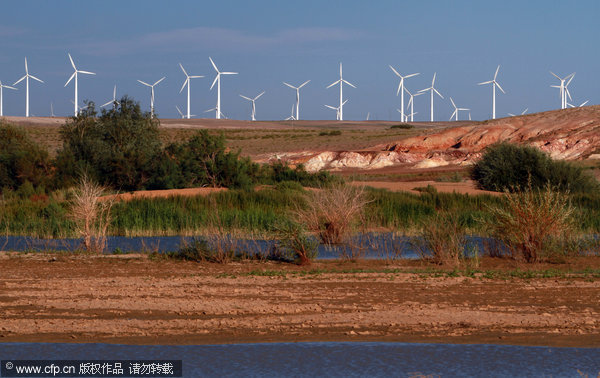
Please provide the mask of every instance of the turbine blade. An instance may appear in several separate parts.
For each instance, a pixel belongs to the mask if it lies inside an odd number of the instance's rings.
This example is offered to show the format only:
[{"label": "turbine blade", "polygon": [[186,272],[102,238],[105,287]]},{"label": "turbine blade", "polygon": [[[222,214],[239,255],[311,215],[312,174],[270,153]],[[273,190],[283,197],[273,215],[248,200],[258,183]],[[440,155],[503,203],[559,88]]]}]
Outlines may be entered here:
[{"label": "turbine blade", "polygon": [[65,87],[70,83],[72,79],[76,76],[77,72],[74,72],[70,77],[66,83],[65,83],[64,87]]},{"label": "turbine blade", "polygon": [[340,84],[341,79],[338,80],[326,87],[326,89],[327,89],[333,86],[338,84],[339,82]]},{"label": "turbine blade", "polygon": [[404,77],[405,79],[408,78],[416,76],[420,74],[421,73],[412,73],[414,74],[410,74]]},{"label": "turbine blade", "polygon": [[25,69],[27,75],[28,73],[28,68],[27,59],[25,56]]},{"label": "turbine blade", "polygon": [[183,113],[182,112],[178,107],[179,106],[175,106],[177,110],[181,117],[183,117]]},{"label": "turbine blade", "polygon": [[343,82],[349,85],[354,88],[356,88],[356,86],[349,82],[345,80],[343,80]]},{"label": "turbine blade", "polygon": [[297,88],[285,82],[283,82],[283,84],[293,89],[297,89]]},{"label": "turbine blade", "polygon": [[112,100],[102,105],[101,104],[101,108],[114,103],[113,102]]},{"label": "turbine blade", "polygon": [[259,95],[254,98],[254,100],[256,100],[262,96],[265,92],[264,90],[263,92],[259,94]]},{"label": "turbine blade", "polygon": [[28,76],[35,80],[40,81],[38,82],[44,83],[42,80],[32,75],[30,75]]},{"label": "turbine blade", "polygon": [[249,98],[240,94],[240,98],[241,97],[249,101],[251,101],[253,100]]},{"label": "turbine blade", "polygon": [[188,75],[181,63],[179,63],[179,65],[183,72],[186,76],[187,78],[188,76]]},{"label": "turbine blade", "polygon": [[231,75],[238,74],[238,72],[221,72],[221,74],[226,75]]},{"label": "turbine blade", "polygon": [[157,85],[158,84],[166,78],[167,77],[162,77],[162,78],[153,84],[153,86]]},{"label": "turbine blade", "polygon": [[582,107],[586,105],[589,101],[590,100],[586,100],[586,101],[579,105],[579,107]]},{"label": "turbine blade", "polygon": [[348,99],[346,100],[342,103],[342,106],[346,104],[348,101]]},{"label": "turbine blade", "polygon": [[189,76],[184,82],[180,90],[180,94],[182,92],[185,87],[188,83],[190,79],[189,80]]},{"label": "turbine blade", "polygon": [[565,90],[567,95],[572,102],[572,98],[569,90],[567,90],[569,89],[565,87]]},{"label": "turbine blade", "polygon": [[221,73],[217,74],[210,88],[211,91],[212,89],[219,79],[220,75],[220,74]]},{"label": "turbine blade", "polygon": [[527,108],[520,114],[523,115],[528,111],[528,108]]},{"label": "turbine blade", "polygon": [[567,87],[573,79],[575,75],[575,73],[573,73],[571,74],[569,79],[565,85],[565,87]]},{"label": "turbine blade", "polygon": [[442,99],[444,98],[438,90],[434,88],[432,88],[435,93],[437,93]]},{"label": "turbine blade", "polygon": [[18,89],[11,86],[5,85],[4,85],[1,87],[10,89],[14,90],[18,90]]},{"label": "turbine blade", "polygon": [[139,80],[136,80],[139,82],[144,85],[151,87],[153,86],[143,81]]},{"label": "turbine blade", "polygon": [[312,80],[308,80],[306,81],[297,88],[299,89],[301,88],[310,82]]},{"label": "turbine blade", "polygon": [[449,119],[449,120],[453,120],[451,119],[454,118],[458,110],[459,109],[455,109],[450,118]]},{"label": "turbine blade", "polygon": [[27,77],[27,75],[24,76],[18,80],[18,81],[13,84],[14,85],[18,84],[19,83]]},{"label": "turbine blade", "polygon": [[195,78],[202,78],[206,76],[200,75],[195,75],[193,76],[188,76],[190,79]]},{"label": "turbine blade", "polygon": [[390,68],[395,74],[396,75],[399,77],[402,77],[397,71],[395,68],[390,65],[389,66]]},{"label": "turbine blade", "polygon": [[85,71],[78,71],[78,73],[86,74],[95,75],[96,75],[96,73]]},{"label": "turbine blade", "polygon": [[219,73],[219,71],[216,65],[210,56],[209,59],[216,72]]},{"label": "turbine blade", "polygon": [[452,98],[450,96],[450,100],[454,108],[457,108]]},{"label": "turbine blade", "polygon": [[498,82],[494,82],[497,87],[502,91],[502,93],[506,94],[506,93],[502,88]]},{"label": "turbine blade", "polygon": [[337,107],[335,107],[328,105],[324,105],[324,106],[333,110],[337,110]]},{"label": "turbine blade", "polygon": [[69,57],[71,63],[74,70],[77,70],[73,60],[70,54],[71,53],[68,53],[68,57]]},{"label": "turbine blade", "polygon": [[484,82],[478,83],[478,85],[483,85],[492,83],[494,81],[488,81]]},{"label": "turbine blade", "polygon": [[432,83],[432,87],[433,89],[434,85],[436,77],[436,72],[435,72],[433,78]]},{"label": "turbine blade", "polygon": [[500,66],[499,64],[498,66],[495,73],[494,78],[494,80],[496,80],[499,70]]},{"label": "turbine blade", "polygon": [[553,76],[557,78],[557,79],[562,81],[562,79],[557,75],[551,71],[549,71]]}]

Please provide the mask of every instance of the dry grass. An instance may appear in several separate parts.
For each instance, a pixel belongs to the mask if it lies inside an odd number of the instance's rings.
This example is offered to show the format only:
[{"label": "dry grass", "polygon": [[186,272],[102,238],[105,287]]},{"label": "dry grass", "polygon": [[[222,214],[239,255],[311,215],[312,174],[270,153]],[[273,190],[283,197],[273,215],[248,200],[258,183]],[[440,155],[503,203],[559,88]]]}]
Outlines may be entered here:
[{"label": "dry grass", "polygon": [[457,216],[449,213],[437,213],[434,217],[423,223],[419,242],[417,248],[422,258],[427,258],[431,257],[435,263],[442,265],[455,267],[459,266],[463,258],[466,239],[464,227],[461,226]]},{"label": "dry grass", "polygon": [[525,260],[530,263],[538,261],[541,255],[548,252],[551,247],[556,244],[556,240],[569,240],[574,229],[574,209],[570,201],[568,193],[560,192],[548,184],[543,190],[533,190],[530,185],[524,191],[511,193],[507,191],[504,193],[505,207],[488,207],[493,217],[486,224],[492,235],[506,244],[513,258]]},{"label": "dry grass", "polygon": [[339,244],[343,243],[364,212],[365,206],[370,202],[362,186],[353,186],[342,184],[338,184],[328,188],[324,188],[305,194],[305,206],[296,208],[293,212],[293,217],[299,222],[305,226],[308,231],[317,233],[321,241],[326,244]]},{"label": "dry grass", "polygon": [[113,199],[100,199],[106,192],[106,188],[96,183],[85,175],[81,177],[77,186],[74,190],[72,202],[69,214],[76,226],[76,232],[83,240],[83,249],[88,252],[97,253],[102,253],[106,247],[107,230],[110,224],[111,218],[111,210],[114,203]]}]

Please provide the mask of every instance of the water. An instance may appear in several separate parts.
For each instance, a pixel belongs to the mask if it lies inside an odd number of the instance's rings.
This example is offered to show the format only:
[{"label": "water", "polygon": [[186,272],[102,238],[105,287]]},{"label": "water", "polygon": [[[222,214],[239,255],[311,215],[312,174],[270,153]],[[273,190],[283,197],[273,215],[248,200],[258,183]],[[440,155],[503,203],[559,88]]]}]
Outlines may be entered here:
[{"label": "water", "polygon": [[[345,245],[319,245],[318,252],[318,259],[330,259],[344,257],[358,257],[370,259],[418,258],[421,252],[414,245],[415,238],[400,236],[390,233],[381,234],[362,234],[352,238],[351,242]],[[119,249],[123,252],[161,252],[176,251],[183,245],[192,241],[193,237],[172,236],[164,237],[129,237],[113,236],[108,238],[106,251],[109,253]],[[59,250],[74,251],[81,245],[81,239],[42,239],[18,236],[10,236],[0,239],[0,251],[5,243],[4,250],[17,251],[38,251]],[[273,247],[276,242],[272,240],[248,240],[240,239],[230,241],[236,250],[242,251],[251,255],[268,253]],[[492,239],[472,236],[467,238],[465,249],[465,254],[472,254],[474,250],[482,253],[485,249],[483,244]]]},{"label": "water", "polygon": [[107,359],[158,359],[183,361],[183,373],[185,377],[221,377],[232,376],[255,377],[312,377],[317,376],[340,377],[383,377],[393,376],[402,377],[431,376],[454,377],[580,377],[584,376],[595,377],[600,373],[600,348],[562,348],[497,345],[425,344],[400,343],[325,342],[321,343],[283,343],[173,346],[149,346],[97,344],[12,343],[0,344],[0,359]]}]

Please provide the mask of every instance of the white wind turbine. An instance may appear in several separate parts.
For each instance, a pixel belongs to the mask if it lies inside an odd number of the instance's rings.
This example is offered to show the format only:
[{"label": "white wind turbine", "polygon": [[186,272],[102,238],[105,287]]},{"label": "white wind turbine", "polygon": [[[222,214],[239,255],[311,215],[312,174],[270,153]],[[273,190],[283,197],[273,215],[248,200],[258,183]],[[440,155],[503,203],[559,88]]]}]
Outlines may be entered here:
[{"label": "white wind turbine", "polygon": [[[204,111],[204,113],[208,113],[213,111],[217,111],[217,107],[214,107],[210,109]],[[226,119],[228,118],[223,114],[223,113],[219,111],[220,116],[221,116]]]},{"label": "white wind turbine", "polygon": [[412,94],[409,90],[404,87],[404,91],[409,94],[410,97],[407,105],[407,109],[410,108],[410,114],[407,115],[407,118],[410,117],[410,122],[414,122],[414,115],[418,114],[414,111],[414,97],[424,94],[423,92],[417,92],[416,94]]},{"label": "white wind turbine", "polygon": [[[340,120],[340,111],[341,107],[340,106],[336,107],[328,105],[325,105],[325,107],[336,111],[336,120]],[[349,100],[345,100],[342,105],[345,105],[348,101]],[[367,120],[369,120],[369,117],[370,113],[368,113],[367,116]]]},{"label": "white wind turbine", "polygon": [[404,110],[404,88],[405,90],[404,81],[405,79],[419,75],[419,73],[410,74],[405,76],[401,76],[395,68],[390,65],[389,64],[390,69],[394,72],[394,74],[400,78],[399,87],[398,85],[397,95],[401,93],[401,119],[402,123],[407,121],[407,117],[405,117]]},{"label": "white wind turbine", "polygon": [[116,109],[117,104],[119,103],[116,99],[116,86],[115,84],[113,92],[113,96],[112,100],[102,105],[101,104],[101,108],[107,106],[111,104],[113,104],[113,109]]},{"label": "white wind turbine", "polygon": [[299,97],[300,99],[299,92],[300,88],[301,88],[310,82],[310,80],[308,80],[305,82],[297,87],[295,87],[285,82],[283,82],[283,84],[295,90],[296,92],[296,104],[295,102],[296,111],[295,120],[299,120]]},{"label": "white wind turbine", "polygon": [[560,89],[561,105],[561,109],[567,108],[567,97],[572,100],[570,93],[567,88],[570,83],[574,77],[576,73],[572,73],[562,78],[550,71],[550,73],[560,81],[560,85],[553,85],[550,87],[558,88]]},{"label": "white wind turbine", "polygon": [[215,83],[217,83],[217,104],[215,109],[216,111],[216,118],[219,120],[222,114],[221,109],[221,100],[220,83],[221,75],[230,75],[239,74],[236,72],[220,72],[217,67],[213,60],[209,56],[209,59],[213,67],[217,73],[217,74],[210,88],[212,90],[213,86],[214,88]]},{"label": "white wind turbine", "polygon": [[[524,115],[528,110],[528,108],[527,108],[521,113],[520,114],[520,115]],[[512,113],[508,113],[508,115],[513,117],[516,116],[516,115]]]},{"label": "white wind turbine", "polygon": [[291,111],[291,115],[285,119],[286,121],[291,120],[296,120],[296,119],[294,115],[294,109],[295,105],[292,105]]},{"label": "white wind turbine", "polygon": [[242,95],[239,96],[249,101],[251,101],[252,105],[251,116],[251,120],[253,121],[257,120],[255,118],[256,110],[255,105],[255,101],[262,96],[265,92],[264,91],[261,93],[254,98],[250,98]]},{"label": "white wind turbine", "polygon": [[180,90],[180,94],[186,86],[187,84],[187,119],[190,119],[191,115],[190,114],[190,101],[191,83],[191,79],[198,78],[202,78],[205,76],[197,75],[188,75],[180,62],[179,65],[186,77],[186,79],[183,84]]},{"label": "white wind turbine", "polygon": [[498,87],[502,92],[502,93],[506,94],[506,93],[499,84],[496,80],[499,71],[500,65],[498,65],[498,66],[493,79],[489,81],[478,83],[478,85],[492,84],[493,89],[492,102],[492,119],[496,119],[496,87]]},{"label": "white wind turbine", "polygon": [[151,88],[151,100],[150,104],[151,112],[151,117],[155,116],[154,115],[154,98],[155,100],[154,91],[154,87],[166,78],[164,77],[161,78],[161,79],[157,81],[153,84],[152,85],[140,80],[136,80],[140,83]]},{"label": "white wind turbine", "polygon": [[339,116],[339,121],[343,120],[343,106],[344,102],[343,97],[343,85],[344,83],[349,85],[354,88],[356,88],[356,86],[355,86],[349,82],[343,79],[342,70],[342,64],[340,61],[340,79],[334,82],[325,88],[329,88],[339,83],[340,87],[340,95]]},{"label": "white wind turbine", "polygon": [[434,88],[434,85],[436,77],[436,73],[434,73],[432,81],[431,87],[424,89],[419,91],[419,93],[424,93],[428,91],[431,91],[430,96],[431,94],[430,101],[430,119],[432,123],[434,120],[434,92],[438,95],[443,99],[444,98],[438,90]]},{"label": "white wind turbine", "polygon": [[78,70],[77,69],[72,58],[70,54],[68,52],[69,59],[71,63],[74,70],[74,72],[65,84],[64,87],[65,87],[70,83],[73,78],[75,79],[74,84],[75,89],[74,108],[74,115],[77,116],[78,112],[78,75],[79,73],[84,74],[95,75],[95,73],[86,71]]},{"label": "white wind turbine", "polygon": [[457,120],[458,122],[458,115],[459,111],[468,111],[471,109],[465,108],[461,108],[457,107],[455,103],[451,97],[450,96],[450,100],[454,108],[455,109],[450,118],[451,121],[454,116],[456,122]]},{"label": "white wind turbine", "polygon": [[26,117],[29,117],[29,78],[31,78],[38,81],[42,83],[44,83],[43,81],[28,73],[28,69],[27,60],[25,56],[25,67],[26,75],[21,78],[16,82],[12,85],[15,85],[22,81],[22,80],[26,79]]},{"label": "white wind turbine", "polygon": [[[177,111],[182,119],[185,119],[186,118],[186,114],[185,116],[183,112],[182,114],[182,111],[177,107],[179,106],[175,106],[177,110]],[[197,116],[192,114],[191,116]],[[214,109],[209,110],[211,111]]]},{"label": "white wind turbine", "polygon": [[0,81],[0,116],[3,116],[3,88],[12,89],[12,90],[16,90],[18,89],[11,86],[5,85]]}]

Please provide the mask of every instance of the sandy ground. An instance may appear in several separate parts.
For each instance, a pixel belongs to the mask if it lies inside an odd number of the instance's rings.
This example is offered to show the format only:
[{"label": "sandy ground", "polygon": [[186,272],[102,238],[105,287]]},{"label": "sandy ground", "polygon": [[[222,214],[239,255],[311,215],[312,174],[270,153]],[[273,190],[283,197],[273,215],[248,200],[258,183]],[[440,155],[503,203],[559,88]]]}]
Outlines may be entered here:
[{"label": "sandy ground", "polygon": [[[319,262],[307,267],[276,263],[247,262],[224,265],[148,259],[140,255],[101,257],[74,255],[13,255],[0,252],[0,342],[97,342],[147,344],[203,344],[241,342],[346,341],[382,341],[509,344],[600,347],[600,278],[491,279],[408,273],[402,263],[370,262]],[[353,269],[368,269],[374,273],[352,273]],[[490,259],[481,264],[498,264],[498,259]]]}]

